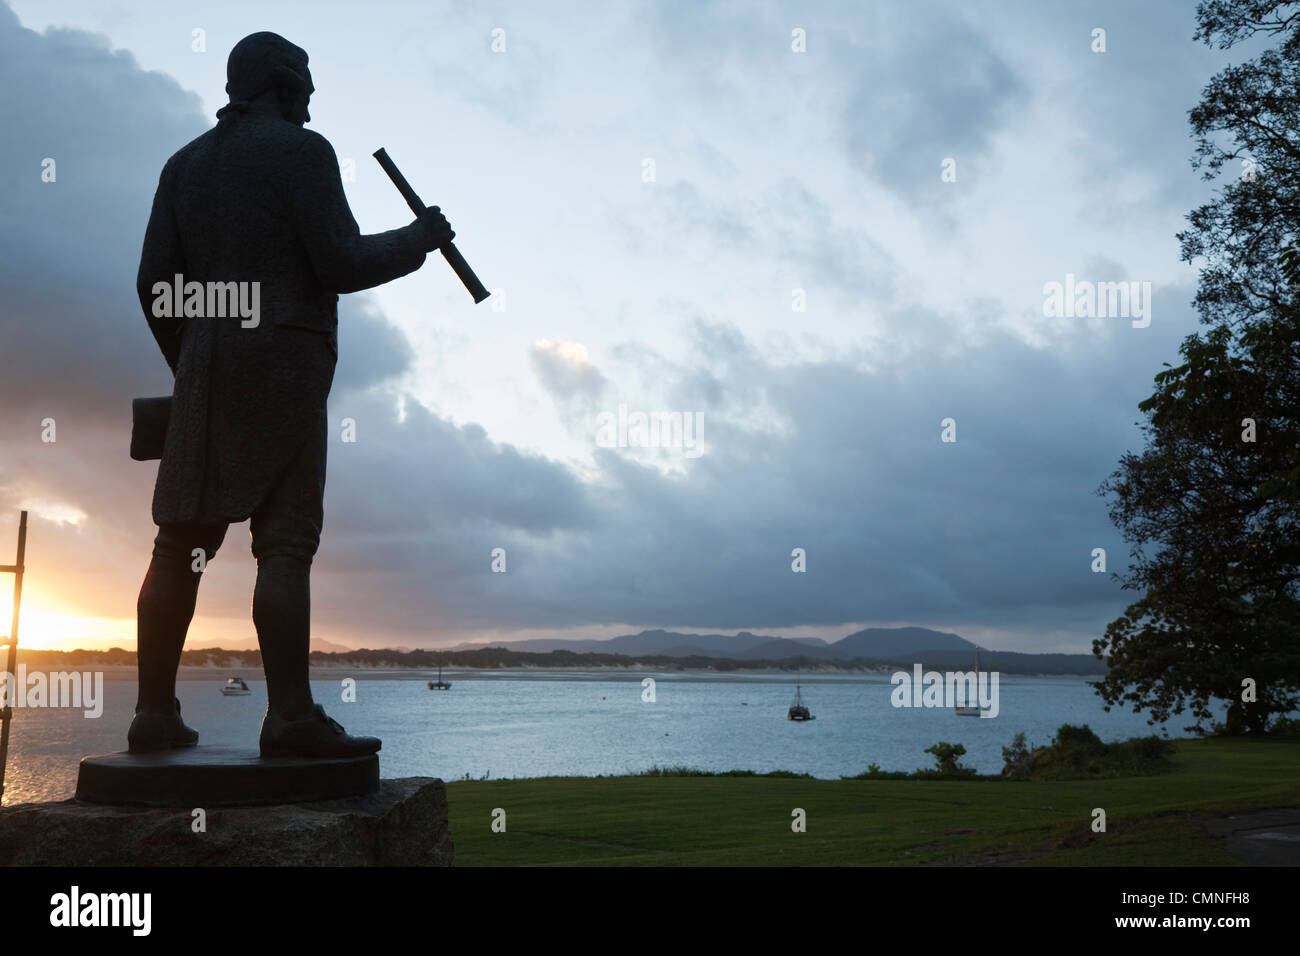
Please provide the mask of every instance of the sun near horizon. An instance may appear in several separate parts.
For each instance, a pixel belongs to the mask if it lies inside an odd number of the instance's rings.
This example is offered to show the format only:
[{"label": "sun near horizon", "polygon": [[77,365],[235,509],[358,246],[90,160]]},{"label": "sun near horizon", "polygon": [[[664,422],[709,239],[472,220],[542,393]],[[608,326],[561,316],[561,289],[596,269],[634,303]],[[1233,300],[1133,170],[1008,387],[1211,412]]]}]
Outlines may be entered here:
[{"label": "sun near horizon", "polygon": [[[103,650],[115,647],[134,650],[136,643],[136,623],[135,619],[121,619],[68,614],[50,610],[38,601],[24,594],[20,614],[18,637],[18,645],[21,650]],[[12,592],[7,589],[0,599],[0,645],[8,645],[12,606]]]},{"label": "sun near horizon", "polygon": [[[74,612],[57,610],[61,602],[47,591],[32,593],[25,587],[20,610],[18,645],[20,650],[107,650],[115,647],[135,651],[137,640],[136,617],[120,618],[78,614]],[[242,642],[250,635],[248,626],[242,622],[217,618],[201,619],[196,616],[194,629],[187,643],[187,648],[218,646],[221,641]],[[12,608],[12,588],[0,584],[0,645],[8,645]]]}]

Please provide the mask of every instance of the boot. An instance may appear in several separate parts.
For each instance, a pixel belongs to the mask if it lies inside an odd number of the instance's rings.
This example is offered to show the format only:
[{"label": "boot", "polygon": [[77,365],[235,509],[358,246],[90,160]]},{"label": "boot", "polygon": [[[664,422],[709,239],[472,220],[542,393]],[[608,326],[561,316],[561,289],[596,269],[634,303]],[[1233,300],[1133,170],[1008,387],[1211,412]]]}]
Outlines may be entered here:
[{"label": "boot", "polygon": [[340,724],[327,716],[322,706],[316,703],[310,716],[293,720],[286,720],[269,707],[262,723],[259,742],[261,755],[267,757],[299,756],[310,757],[344,757],[368,755],[381,750],[381,740],[374,737],[348,735]]},{"label": "boot", "polygon": [[162,713],[137,710],[128,731],[128,752],[133,753],[147,753],[181,747],[188,747],[197,745],[199,733],[181,721],[179,700],[175,699],[173,713]]}]

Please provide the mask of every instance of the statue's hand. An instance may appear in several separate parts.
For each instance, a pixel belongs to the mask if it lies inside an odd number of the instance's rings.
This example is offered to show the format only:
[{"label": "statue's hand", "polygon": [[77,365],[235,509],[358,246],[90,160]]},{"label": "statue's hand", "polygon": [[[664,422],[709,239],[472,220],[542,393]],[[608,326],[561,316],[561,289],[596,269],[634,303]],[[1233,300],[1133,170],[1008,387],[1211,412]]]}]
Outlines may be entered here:
[{"label": "statue's hand", "polygon": [[454,239],[455,234],[447,220],[440,211],[439,206],[427,207],[424,214],[417,219],[416,224],[421,227],[425,239],[424,246],[425,251],[432,251],[448,244]]}]

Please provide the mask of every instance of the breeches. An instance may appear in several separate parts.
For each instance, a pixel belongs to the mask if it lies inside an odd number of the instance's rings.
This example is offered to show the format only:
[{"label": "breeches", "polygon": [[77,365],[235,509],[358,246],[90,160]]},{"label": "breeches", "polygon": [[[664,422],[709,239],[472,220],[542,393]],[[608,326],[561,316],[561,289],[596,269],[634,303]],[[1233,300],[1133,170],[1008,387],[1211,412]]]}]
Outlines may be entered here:
[{"label": "breeches", "polygon": [[[251,550],[259,565],[269,558],[285,558],[309,567],[317,550],[323,525],[323,500],[326,461],[327,421],[322,411],[297,457],[292,461],[251,517]],[[154,543],[153,556],[171,566],[183,564],[196,571],[213,557],[223,542],[229,524],[185,522],[161,524]],[[202,550],[203,565],[194,566]]]}]

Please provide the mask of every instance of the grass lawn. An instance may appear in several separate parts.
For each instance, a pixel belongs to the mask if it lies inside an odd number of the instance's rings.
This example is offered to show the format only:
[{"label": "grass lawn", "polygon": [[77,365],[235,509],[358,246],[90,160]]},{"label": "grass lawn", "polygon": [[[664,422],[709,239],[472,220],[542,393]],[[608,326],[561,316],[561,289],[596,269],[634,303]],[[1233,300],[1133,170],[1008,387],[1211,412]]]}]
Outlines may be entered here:
[{"label": "grass lawn", "polygon": [[[756,777],[657,776],[449,782],[447,786],[457,865],[798,865],[1003,864],[1108,866],[1175,865],[1235,865],[1222,840],[1208,835],[1198,823],[1204,817],[1258,809],[1300,806],[1300,740],[1250,741],[1215,738],[1178,742],[1173,771],[1153,776],[1074,781],[818,780]],[[1106,810],[1108,832],[1093,834],[1090,826],[1094,807]],[[792,809],[806,810],[806,833],[791,832]],[[506,810],[506,833],[491,832],[493,808]]]}]

